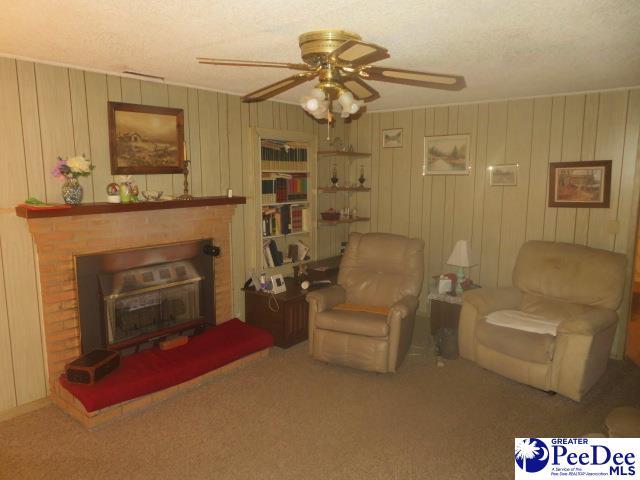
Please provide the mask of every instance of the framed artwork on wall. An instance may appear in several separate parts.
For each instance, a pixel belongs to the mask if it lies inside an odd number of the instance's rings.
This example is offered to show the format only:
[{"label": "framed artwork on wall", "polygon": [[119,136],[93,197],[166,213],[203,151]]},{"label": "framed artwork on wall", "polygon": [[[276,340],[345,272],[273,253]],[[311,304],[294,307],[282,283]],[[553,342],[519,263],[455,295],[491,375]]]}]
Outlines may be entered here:
[{"label": "framed artwork on wall", "polygon": [[383,148],[397,148],[403,146],[403,128],[397,128],[395,129],[389,129],[383,130],[382,135],[382,143]]},{"label": "framed artwork on wall", "polygon": [[493,165],[489,167],[489,184],[492,186],[517,186],[518,164],[507,164],[505,165]]},{"label": "framed artwork on wall", "polygon": [[549,176],[549,190],[548,207],[589,208],[609,208],[610,204],[611,172],[612,160],[599,161],[558,162],[550,163]]},{"label": "framed artwork on wall", "polygon": [[113,102],[108,102],[108,112],[111,170],[111,174],[170,174],[183,172],[184,150],[184,114],[182,109]]},{"label": "framed artwork on wall", "polygon": [[611,160],[597,160],[590,162],[557,162],[549,164],[549,207],[588,208],[608,208],[611,196]]},{"label": "framed artwork on wall", "polygon": [[464,175],[469,174],[469,151],[470,135],[449,135],[447,136],[441,136],[425,137],[425,145],[423,169],[424,174],[431,175]]}]

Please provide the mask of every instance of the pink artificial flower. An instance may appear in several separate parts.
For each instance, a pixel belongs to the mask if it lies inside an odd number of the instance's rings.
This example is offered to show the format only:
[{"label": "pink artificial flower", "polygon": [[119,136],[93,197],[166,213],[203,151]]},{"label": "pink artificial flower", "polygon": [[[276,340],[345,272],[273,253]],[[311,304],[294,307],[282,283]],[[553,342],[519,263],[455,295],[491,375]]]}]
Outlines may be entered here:
[{"label": "pink artificial flower", "polygon": [[52,171],[52,175],[56,178],[59,178],[64,176],[61,170],[61,167],[66,164],[65,160],[61,157],[58,157],[55,165]]},{"label": "pink artificial flower", "polygon": [[52,175],[56,178],[62,179],[64,178],[68,178],[71,171],[67,164],[67,160],[59,156],[54,167],[52,171]]}]

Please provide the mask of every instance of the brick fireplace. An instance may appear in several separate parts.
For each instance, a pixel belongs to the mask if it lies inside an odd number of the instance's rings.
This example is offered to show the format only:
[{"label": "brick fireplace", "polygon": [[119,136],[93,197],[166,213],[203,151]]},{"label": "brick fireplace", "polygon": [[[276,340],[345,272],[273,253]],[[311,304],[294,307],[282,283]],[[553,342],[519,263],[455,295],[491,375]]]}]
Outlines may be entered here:
[{"label": "brick fireplace", "polygon": [[56,392],[55,385],[66,364],[80,355],[81,351],[77,289],[74,269],[76,256],[213,238],[222,252],[215,259],[215,272],[214,287],[216,320],[219,324],[233,317],[230,246],[230,226],[236,203],[245,203],[244,197],[211,197],[190,202],[171,201],[154,204],[119,205],[93,204],[75,206],[67,210],[28,210],[23,207],[16,208],[17,214],[26,218],[37,247],[44,336],[49,383],[54,396]]}]

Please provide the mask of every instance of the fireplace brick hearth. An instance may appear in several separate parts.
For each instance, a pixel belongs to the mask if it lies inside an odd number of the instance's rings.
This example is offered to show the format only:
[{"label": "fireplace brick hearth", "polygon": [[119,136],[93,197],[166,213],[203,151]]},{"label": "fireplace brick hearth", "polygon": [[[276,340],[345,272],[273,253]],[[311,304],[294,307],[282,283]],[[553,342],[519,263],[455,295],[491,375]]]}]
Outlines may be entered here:
[{"label": "fireplace brick hearth", "polygon": [[231,221],[235,206],[231,204],[134,211],[127,211],[108,213],[73,214],[38,218],[28,218],[29,228],[34,238],[37,248],[44,334],[45,338],[48,376],[52,394],[57,395],[56,383],[66,364],[80,355],[80,335],[77,291],[75,277],[75,256],[212,238],[222,251],[215,261],[215,272],[214,287],[216,319],[219,324],[233,317],[232,300],[231,251],[230,245]]}]

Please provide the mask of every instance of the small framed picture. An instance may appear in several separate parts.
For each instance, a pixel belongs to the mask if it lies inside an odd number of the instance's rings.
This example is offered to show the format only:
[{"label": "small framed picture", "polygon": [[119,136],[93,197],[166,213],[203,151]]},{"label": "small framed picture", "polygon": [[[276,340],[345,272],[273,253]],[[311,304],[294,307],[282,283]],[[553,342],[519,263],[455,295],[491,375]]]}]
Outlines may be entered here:
[{"label": "small framed picture", "polygon": [[397,148],[403,146],[403,128],[397,128],[395,129],[389,129],[383,130],[382,135],[382,144],[383,148]]},{"label": "small framed picture", "polygon": [[589,208],[610,208],[610,195],[612,160],[599,161],[557,162],[549,164],[549,192],[548,207]]},{"label": "small framed picture", "polygon": [[465,175],[469,174],[469,152],[470,135],[449,135],[444,136],[425,137],[425,145],[423,174],[430,175]]},{"label": "small framed picture", "polygon": [[489,167],[489,184],[492,186],[516,186],[517,184],[518,164],[510,164],[506,165],[493,165]]}]

